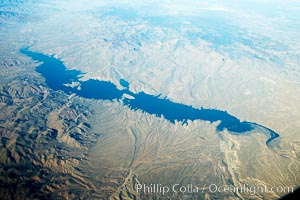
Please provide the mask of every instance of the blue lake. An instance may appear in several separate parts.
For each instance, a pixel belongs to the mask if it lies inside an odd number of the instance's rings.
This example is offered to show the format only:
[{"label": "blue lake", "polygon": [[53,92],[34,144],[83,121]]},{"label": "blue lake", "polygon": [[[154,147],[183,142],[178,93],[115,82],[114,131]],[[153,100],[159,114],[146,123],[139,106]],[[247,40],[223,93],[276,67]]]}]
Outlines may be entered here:
[{"label": "blue lake", "polygon": [[[44,77],[47,85],[54,90],[61,90],[68,94],[74,93],[81,97],[89,99],[114,100],[118,100],[133,110],[140,110],[147,113],[155,115],[159,117],[162,116],[167,120],[173,124],[177,121],[183,124],[188,124],[188,120],[200,120],[212,122],[220,122],[217,126],[217,131],[222,131],[226,129],[232,134],[245,134],[255,130],[261,131],[270,136],[266,143],[267,145],[273,140],[279,136],[279,134],[272,130],[262,125],[253,122],[241,121],[236,117],[228,113],[228,112],[215,109],[195,108],[191,106],[173,102],[166,98],[161,98],[161,95],[156,96],[144,93],[145,92],[134,93],[129,90],[129,83],[125,80],[121,78],[120,83],[125,89],[118,89],[116,85],[111,82],[91,79],[84,81],[79,80],[83,73],[77,70],[68,70],[62,61],[51,56],[48,56],[40,53],[29,51],[28,47],[20,50],[20,52],[39,62],[43,63],[36,68],[36,71]],[[80,82],[80,89],[76,87],[65,86],[65,84],[69,84],[73,82]],[[135,98],[123,98],[123,94],[128,94]]]},{"label": "blue lake", "polygon": [[129,89],[129,84],[126,80],[122,79],[120,79],[120,84],[124,87],[128,89]]}]

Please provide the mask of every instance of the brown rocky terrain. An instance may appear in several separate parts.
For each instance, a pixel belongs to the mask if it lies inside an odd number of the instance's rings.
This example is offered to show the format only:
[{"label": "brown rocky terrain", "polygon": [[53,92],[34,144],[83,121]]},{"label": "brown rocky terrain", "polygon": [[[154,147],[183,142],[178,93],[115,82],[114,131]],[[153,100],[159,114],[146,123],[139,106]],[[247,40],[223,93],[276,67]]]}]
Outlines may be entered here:
[{"label": "brown rocky terrain", "polygon": [[[88,120],[91,116],[91,110],[75,99],[68,99],[68,96],[60,92],[51,91],[45,87],[41,79],[28,74],[22,75],[19,74],[23,70],[7,66],[7,73],[11,75],[1,78],[0,99],[0,136],[1,140],[0,149],[0,195],[2,199],[45,199],[78,198],[85,193],[81,191],[92,190],[94,185],[84,178],[76,168],[81,160],[86,159],[87,149],[96,139],[96,135],[89,133],[90,127]],[[20,72],[15,74],[19,75],[14,75],[10,70]]]}]

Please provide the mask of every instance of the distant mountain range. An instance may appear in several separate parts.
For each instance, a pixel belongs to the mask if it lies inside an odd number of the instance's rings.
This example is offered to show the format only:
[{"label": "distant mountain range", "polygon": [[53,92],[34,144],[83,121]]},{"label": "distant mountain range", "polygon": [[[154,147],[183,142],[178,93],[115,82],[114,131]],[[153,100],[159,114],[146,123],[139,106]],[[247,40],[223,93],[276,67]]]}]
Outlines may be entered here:
[{"label": "distant mountain range", "polygon": [[1,2],[0,0],[1,4],[5,4],[16,3],[24,3],[29,1],[26,0],[1,0]]}]

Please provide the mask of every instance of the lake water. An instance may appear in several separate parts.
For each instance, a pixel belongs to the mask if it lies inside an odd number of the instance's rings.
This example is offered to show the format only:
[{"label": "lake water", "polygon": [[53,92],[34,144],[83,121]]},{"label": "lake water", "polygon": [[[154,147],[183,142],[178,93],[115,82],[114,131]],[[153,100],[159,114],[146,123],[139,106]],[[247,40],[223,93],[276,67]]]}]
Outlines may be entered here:
[{"label": "lake water", "polygon": [[[43,63],[36,68],[36,71],[44,77],[47,85],[54,90],[61,90],[68,94],[74,93],[81,97],[90,99],[113,100],[118,100],[133,110],[140,110],[159,117],[162,116],[167,120],[173,124],[177,121],[183,124],[188,124],[188,120],[200,120],[212,122],[220,122],[217,126],[217,131],[222,131],[226,129],[232,134],[245,134],[254,130],[258,130],[270,135],[269,139],[265,142],[268,144],[273,140],[280,136],[276,132],[262,125],[253,122],[241,121],[236,117],[228,113],[229,112],[214,109],[198,108],[194,108],[191,106],[173,102],[166,98],[163,98],[159,95],[156,96],[144,93],[145,92],[134,93],[129,90],[129,84],[125,79],[120,79],[120,85],[126,89],[118,89],[116,85],[108,81],[104,81],[91,79],[84,81],[79,80],[83,73],[77,70],[68,70],[62,61],[51,56],[48,56],[40,53],[29,51],[28,47],[20,50],[20,52],[39,62]],[[73,82],[78,82],[81,88],[77,87],[66,86],[66,84],[70,84]],[[123,98],[123,94],[128,94],[134,98]]]},{"label": "lake water", "polygon": [[128,89],[129,89],[129,84],[126,80],[122,79],[120,79],[120,84],[124,87]]}]

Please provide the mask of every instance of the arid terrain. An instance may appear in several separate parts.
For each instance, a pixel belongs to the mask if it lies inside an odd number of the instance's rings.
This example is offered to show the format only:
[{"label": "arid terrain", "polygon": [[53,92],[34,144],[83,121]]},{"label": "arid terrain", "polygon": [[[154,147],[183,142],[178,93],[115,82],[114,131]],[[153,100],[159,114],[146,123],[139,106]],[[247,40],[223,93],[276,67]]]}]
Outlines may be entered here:
[{"label": "arid terrain", "polygon": [[[65,1],[0,1],[0,199],[181,199],[278,199],[300,186],[300,103],[299,39],[298,24],[294,21],[298,8],[296,2],[279,10],[269,10],[287,17],[278,19],[283,35],[268,12],[261,11],[253,4],[252,10],[246,10],[247,5],[204,3],[198,2],[190,6],[181,2],[127,3],[92,1],[88,3],[82,1]],[[124,103],[124,99],[135,98],[128,94],[119,99],[105,100],[89,98],[51,88],[42,73],[35,69],[43,64],[19,51],[24,47],[62,62],[67,70],[81,70],[80,81],[61,85],[82,89],[80,84],[88,80],[99,80],[112,82],[121,92],[122,86],[118,81],[123,78],[129,82],[128,90],[135,94],[144,93],[197,108],[209,108],[225,111],[241,120],[260,124],[281,135],[266,145],[269,136],[262,127],[239,135],[226,130],[217,131],[220,121],[187,120],[187,124],[179,121],[171,122],[163,115],[150,114],[140,109],[133,109]],[[243,8],[246,13],[239,12]],[[232,17],[239,14],[240,18]],[[242,26],[239,20],[244,20]]]}]

